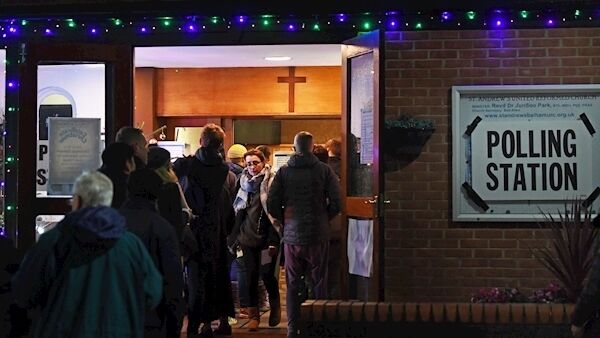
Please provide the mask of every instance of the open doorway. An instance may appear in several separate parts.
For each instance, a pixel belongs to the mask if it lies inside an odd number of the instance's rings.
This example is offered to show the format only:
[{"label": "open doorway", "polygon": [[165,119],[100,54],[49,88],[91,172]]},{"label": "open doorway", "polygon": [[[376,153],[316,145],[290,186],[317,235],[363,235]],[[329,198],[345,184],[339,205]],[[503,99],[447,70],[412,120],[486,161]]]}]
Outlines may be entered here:
[{"label": "open doorway", "polygon": [[[215,123],[222,126],[226,133],[225,150],[234,144],[243,144],[248,150],[263,143],[272,149],[270,164],[284,163],[290,153],[294,135],[301,130],[311,131],[317,144],[323,145],[330,139],[341,137],[342,84],[341,45],[337,44],[320,45],[205,46],[201,47],[139,47],[134,50],[135,75],[134,80],[134,125],[142,128],[149,139],[155,139],[159,145],[168,149],[183,149],[183,154],[190,154],[198,148],[198,130],[207,123]],[[342,263],[332,265],[330,275],[340,276]],[[280,294],[285,300],[285,281],[282,273],[280,280]],[[340,289],[338,284],[331,297],[341,299]],[[237,318],[236,327],[243,327],[248,320]],[[171,157],[180,156],[181,151],[172,150]],[[339,226],[332,232],[341,237]],[[333,256],[338,257],[343,253],[335,252]],[[266,325],[267,320],[261,320],[261,325]],[[280,327],[285,325],[285,317]]]}]

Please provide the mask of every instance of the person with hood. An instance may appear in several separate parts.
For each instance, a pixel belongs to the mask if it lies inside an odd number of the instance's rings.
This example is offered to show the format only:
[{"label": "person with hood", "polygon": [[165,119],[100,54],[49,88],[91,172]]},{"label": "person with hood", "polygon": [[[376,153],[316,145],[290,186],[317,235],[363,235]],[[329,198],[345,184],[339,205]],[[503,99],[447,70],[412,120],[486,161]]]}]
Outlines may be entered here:
[{"label": "person with hood", "polygon": [[[275,275],[275,265],[269,264],[276,259],[279,245],[278,227],[275,220],[266,211],[266,205],[268,192],[274,176],[262,152],[254,149],[244,153],[246,165],[238,181],[238,189],[233,205],[236,216],[236,221],[228,241],[228,245],[237,255],[239,277],[238,282],[240,294],[248,294],[248,299],[240,300],[240,307],[246,307],[250,321],[247,326],[251,332],[258,329],[260,321],[259,304],[259,276],[262,278],[269,296],[270,310],[269,326],[277,326],[280,321],[280,302],[278,281]],[[271,262],[261,262],[261,252],[266,249]],[[261,270],[262,264],[268,264],[272,269]]]},{"label": "person with hood", "polygon": [[129,196],[120,210],[121,214],[125,217],[127,228],[139,237],[146,247],[159,272],[163,275],[164,294],[160,304],[155,310],[146,313],[145,338],[156,337],[179,338],[184,309],[182,294],[183,290],[183,275],[178,240],[175,230],[168,221],[158,213],[157,200],[161,192],[162,180],[153,170],[146,168],[133,172],[130,176],[128,184]]},{"label": "person with hood", "polygon": [[99,171],[108,177],[111,181],[113,185],[113,196],[111,204],[112,207],[117,209],[121,207],[127,196],[127,181],[130,173],[136,169],[133,147],[127,144],[119,142],[109,144],[103,151],[101,156],[103,163]]},{"label": "person with hood", "polygon": [[307,278],[316,299],[327,299],[327,272],[329,237],[329,221],[340,212],[340,191],[338,178],[328,165],[320,161],[312,152],[314,144],[313,135],[303,130],[294,136],[294,153],[285,165],[280,168],[272,183],[267,202],[268,212],[282,225],[287,289],[287,299],[288,337],[297,337],[301,300],[299,294],[303,284],[302,275]]},{"label": "person with hood", "polygon": [[[200,138],[200,147],[193,156],[179,159],[174,163],[174,171],[181,180],[185,177],[184,195],[193,213],[190,225],[197,247],[186,261],[188,272],[188,337],[211,337],[215,334],[220,335],[231,335],[231,327],[228,323],[228,317],[235,317],[231,284],[229,276],[229,256],[226,239],[233,225],[234,216],[230,192],[236,188],[228,185],[236,180],[227,179],[233,176],[220,153],[225,135],[221,127],[214,124],[206,124],[203,129]],[[221,322],[214,334],[211,328],[211,322],[217,319]],[[198,333],[201,323],[202,327]]]},{"label": "person with hood", "polygon": [[127,231],[124,218],[110,206],[113,190],[111,181],[101,172],[83,172],[75,181],[72,202],[72,211],[54,228],[44,233],[26,255],[12,281],[13,295],[19,307],[41,307],[40,313],[34,324],[31,336],[35,338],[75,337],[82,338],[102,338],[143,337],[145,309],[157,306],[161,299],[163,279],[143,244],[136,235]]}]

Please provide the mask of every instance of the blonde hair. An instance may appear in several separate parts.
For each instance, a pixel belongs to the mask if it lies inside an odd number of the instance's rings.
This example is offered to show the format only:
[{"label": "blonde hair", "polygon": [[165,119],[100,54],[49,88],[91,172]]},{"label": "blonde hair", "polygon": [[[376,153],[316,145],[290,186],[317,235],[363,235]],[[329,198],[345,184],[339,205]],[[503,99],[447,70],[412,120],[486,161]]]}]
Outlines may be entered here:
[{"label": "blonde hair", "polygon": [[156,174],[160,177],[163,182],[163,183],[172,182],[178,182],[178,179],[175,173],[171,167],[171,166],[167,164],[166,166],[162,166],[154,170]]}]

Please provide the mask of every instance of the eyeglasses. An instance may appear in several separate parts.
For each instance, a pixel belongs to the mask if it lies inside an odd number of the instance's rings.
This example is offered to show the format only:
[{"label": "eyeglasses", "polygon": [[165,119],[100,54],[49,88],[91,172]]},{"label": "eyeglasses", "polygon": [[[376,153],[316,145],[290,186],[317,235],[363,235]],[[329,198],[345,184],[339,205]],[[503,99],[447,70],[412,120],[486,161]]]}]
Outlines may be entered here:
[{"label": "eyeglasses", "polygon": [[245,163],[247,164],[245,165],[250,166],[256,166],[262,163],[261,161],[250,161]]}]

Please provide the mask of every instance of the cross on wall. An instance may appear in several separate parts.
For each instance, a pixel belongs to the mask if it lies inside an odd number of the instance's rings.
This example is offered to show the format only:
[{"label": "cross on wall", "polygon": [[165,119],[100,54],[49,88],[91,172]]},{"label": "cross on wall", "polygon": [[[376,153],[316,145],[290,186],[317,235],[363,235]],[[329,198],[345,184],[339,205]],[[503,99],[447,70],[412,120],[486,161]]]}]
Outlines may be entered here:
[{"label": "cross on wall", "polygon": [[288,108],[289,112],[294,112],[295,106],[295,83],[306,83],[306,77],[295,77],[295,67],[289,67],[289,73],[287,77],[278,77],[278,83],[287,83],[289,88],[288,104]]}]

